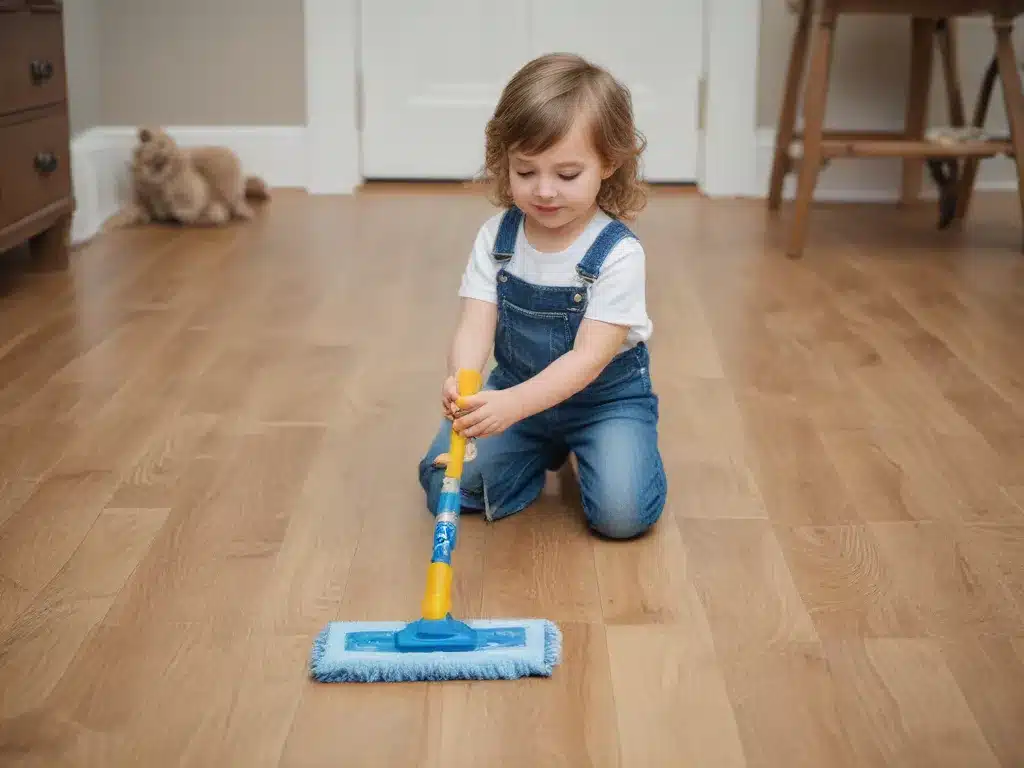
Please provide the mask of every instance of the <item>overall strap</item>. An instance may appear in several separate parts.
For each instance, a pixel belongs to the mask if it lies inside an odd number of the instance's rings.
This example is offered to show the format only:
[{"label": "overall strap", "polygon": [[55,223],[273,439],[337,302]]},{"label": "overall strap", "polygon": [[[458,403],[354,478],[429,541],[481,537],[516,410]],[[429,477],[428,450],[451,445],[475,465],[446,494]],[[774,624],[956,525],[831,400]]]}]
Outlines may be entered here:
[{"label": "overall strap", "polygon": [[613,219],[604,227],[577,266],[576,270],[579,275],[586,283],[591,284],[597,279],[604,262],[609,254],[622,239],[629,237],[636,238],[634,234],[627,226],[617,219]]},{"label": "overall strap", "polygon": [[506,211],[501,220],[492,251],[492,255],[498,262],[507,262],[513,257],[519,227],[523,217],[522,213],[517,207],[513,206]]}]

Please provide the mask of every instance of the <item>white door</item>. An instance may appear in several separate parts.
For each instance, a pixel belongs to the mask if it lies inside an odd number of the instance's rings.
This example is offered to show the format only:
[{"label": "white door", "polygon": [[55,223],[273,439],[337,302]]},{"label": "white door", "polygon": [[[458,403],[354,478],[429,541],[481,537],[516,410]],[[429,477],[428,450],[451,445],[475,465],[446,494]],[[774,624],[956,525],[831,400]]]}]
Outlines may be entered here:
[{"label": "white door", "polygon": [[699,151],[699,83],[703,66],[703,0],[588,0],[553,0],[549,2],[533,2],[531,9],[531,42],[534,55],[555,51],[567,51],[579,54],[606,68],[631,90],[636,125],[648,141],[643,161],[644,177],[651,182],[691,182],[697,180]]},{"label": "white door", "polygon": [[463,179],[475,176],[483,165],[483,130],[506,82],[530,56],[527,1],[519,0],[363,0],[362,11],[361,55],[363,102],[362,135],[362,173],[366,178],[435,179]]},{"label": "white door", "polygon": [[362,4],[361,56],[363,113],[362,122],[362,172],[366,178],[433,179],[467,179],[479,173],[483,162],[484,127],[508,78],[527,60],[548,51],[576,52],[606,66],[632,90],[638,126],[648,140],[643,172],[649,181],[696,181],[699,152],[698,117],[699,82],[703,58],[702,0],[634,0],[626,5],[608,0],[373,0]]}]

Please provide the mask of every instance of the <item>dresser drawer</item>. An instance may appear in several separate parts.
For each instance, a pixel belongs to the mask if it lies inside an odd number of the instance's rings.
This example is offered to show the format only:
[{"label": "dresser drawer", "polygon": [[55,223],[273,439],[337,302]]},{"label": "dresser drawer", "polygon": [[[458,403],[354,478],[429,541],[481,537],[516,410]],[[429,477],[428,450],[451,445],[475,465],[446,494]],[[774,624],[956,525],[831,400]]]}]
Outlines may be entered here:
[{"label": "dresser drawer", "polygon": [[61,112],[47,117],[0,125],[0,230],[15,222],[71,195],[71,183],[69,145],[70,140],[67,113]]},{"label": "dresser drawer", "polygon": [[64,17],[59,13],[45,12],[41,10],[33,12],[25,11],[0,14],[0,115],[61,102],[66,99],[66,74],[65,70],[62,21]]}]

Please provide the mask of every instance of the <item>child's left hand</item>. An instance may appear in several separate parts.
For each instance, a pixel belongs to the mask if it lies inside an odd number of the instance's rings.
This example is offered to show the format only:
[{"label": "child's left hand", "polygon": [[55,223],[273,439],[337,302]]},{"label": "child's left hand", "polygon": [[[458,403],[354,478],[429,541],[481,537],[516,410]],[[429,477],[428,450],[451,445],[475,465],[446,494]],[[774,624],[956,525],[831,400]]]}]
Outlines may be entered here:
[{"label": "child's left hand", "polygon": [[454,427],[457,432],[468,438],[479,438],[499,434],[523,418],[522,406],[518,398],[512,390],[484,390],[475,395],[462,398],[463,414],[454,421]]}]

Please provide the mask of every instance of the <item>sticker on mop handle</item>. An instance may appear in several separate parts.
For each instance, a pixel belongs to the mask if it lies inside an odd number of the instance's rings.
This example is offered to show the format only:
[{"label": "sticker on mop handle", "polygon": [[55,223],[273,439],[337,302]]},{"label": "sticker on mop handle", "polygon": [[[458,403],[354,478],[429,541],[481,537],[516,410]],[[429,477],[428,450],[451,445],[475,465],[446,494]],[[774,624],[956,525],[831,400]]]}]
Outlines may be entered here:
[{"label": "sticker on mop handle", "polygon": [[[477,448],[475,444],[475,439],[471,439],[466,442],[463,462],[466,463],[472,462],[477,456]],[[434,467],[447,467],[450,460],[450,454],[446,452],[440,454],[435,457],[432,463]]]},{"label": "sticker on mop handle", "polygon": [[441,521],[436,524],[433,542],[432,558],[431,562],[438,562],[450,564],[452,552],[455,547],[457,533],[455,524],[447,521]]}]

